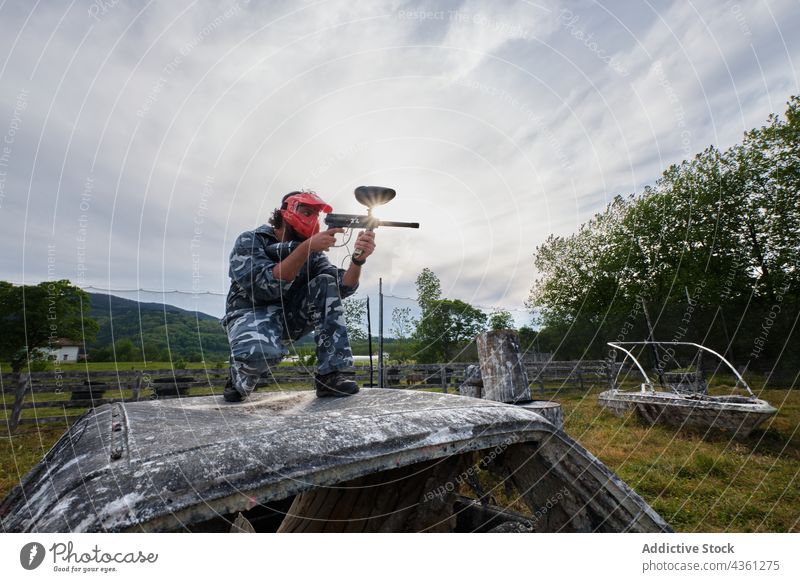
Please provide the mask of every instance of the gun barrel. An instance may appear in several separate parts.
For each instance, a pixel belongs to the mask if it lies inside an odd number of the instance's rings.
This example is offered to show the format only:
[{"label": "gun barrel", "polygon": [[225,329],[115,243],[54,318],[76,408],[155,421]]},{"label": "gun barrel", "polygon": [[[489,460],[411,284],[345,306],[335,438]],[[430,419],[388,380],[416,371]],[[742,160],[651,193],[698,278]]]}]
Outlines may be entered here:
[{"label": "gun barrel", "polygon": [[419,223],[402,222],[392,221],[382,221],[369,215],[357,215],[332,213],[327,215],[324,220],[325,224],[331,227],[338,227],[362,229],[381,227],[392,227],[419,228]]},{"label": "gun barrel", "polygon": [[414,228],[418,228],[420,227],[419,223],[415,222],[409,222],[387,221],[379,221],[379,226],[384,227],[395,227]]}]

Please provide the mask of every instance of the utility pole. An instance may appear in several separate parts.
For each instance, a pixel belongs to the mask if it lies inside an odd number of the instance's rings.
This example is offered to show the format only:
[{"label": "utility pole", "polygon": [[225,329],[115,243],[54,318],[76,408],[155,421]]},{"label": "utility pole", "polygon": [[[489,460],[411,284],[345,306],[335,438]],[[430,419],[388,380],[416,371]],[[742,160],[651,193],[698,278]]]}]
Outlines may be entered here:
[{"label": "utility pole", "polygon": [[374,374],[373,359],[372,339],[371,330],[371,322],[370,305],[369,296],[367,296],[366,301],[367,320],[368,336],[368,343],[369,363],[370,375],[369,388],[374,386],[373,372]]},{"label": "utility pole", "polygon": [[383,301],[382,282],[382,278],[379,278],[379,342],[378,373],[379,378],[378,381],[379,388],[384,388],[384,374],[383,353],[384,349],[383,336]]}]

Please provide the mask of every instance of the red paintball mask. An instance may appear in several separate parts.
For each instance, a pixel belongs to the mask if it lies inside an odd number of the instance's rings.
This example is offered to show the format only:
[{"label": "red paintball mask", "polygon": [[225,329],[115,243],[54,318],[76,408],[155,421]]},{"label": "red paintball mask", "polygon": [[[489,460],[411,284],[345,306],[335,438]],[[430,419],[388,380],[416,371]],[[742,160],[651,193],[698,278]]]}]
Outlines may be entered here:
[{"label": "red paintball mask", "polygon": [[[307,239],[319,232],[320,228],[319,219],[319,212],[331,213],[332,207],[326,203],[314,192],[293,192],[284,196],[281,209],[281,213],[284,221],[293,227],[296,232],[301,236]],[[307,216],[299,211],[300,205],[310,207],[315,211],[313,215]]]}]

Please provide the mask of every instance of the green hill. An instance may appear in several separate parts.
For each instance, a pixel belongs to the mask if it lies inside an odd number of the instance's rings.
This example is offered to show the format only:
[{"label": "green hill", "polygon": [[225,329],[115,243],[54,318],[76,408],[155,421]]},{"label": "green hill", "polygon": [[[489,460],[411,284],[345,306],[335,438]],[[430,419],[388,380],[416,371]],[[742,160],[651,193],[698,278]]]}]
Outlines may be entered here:
[{"label": "green hill", "polygon": [[[144,303],[105,294],[89,293],[92,303],[90,316],[97,321],[100,327],[95,341],[88,346],[90,361],[138,361],[142,359],[142,349],[147,360],[166,361],[181,358],[192,361],[216,362],[228,359],[228,340],[217,318],[204,313],[186,310],[174,306],[157,303]],[[117,347],[115,356],[112,346]]]}]

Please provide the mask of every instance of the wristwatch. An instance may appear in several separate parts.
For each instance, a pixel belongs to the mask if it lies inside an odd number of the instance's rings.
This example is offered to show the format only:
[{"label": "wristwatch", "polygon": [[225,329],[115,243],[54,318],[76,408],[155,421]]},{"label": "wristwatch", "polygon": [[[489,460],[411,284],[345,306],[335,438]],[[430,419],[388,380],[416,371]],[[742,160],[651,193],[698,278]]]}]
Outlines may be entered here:
[{"label": "wristwatch", "polygon": [[365,264],[366,260],[367,259],[358,260],[360,259],[353,258],[351,255],[351,262],[356,265],[358,266],[362,266]]}]

